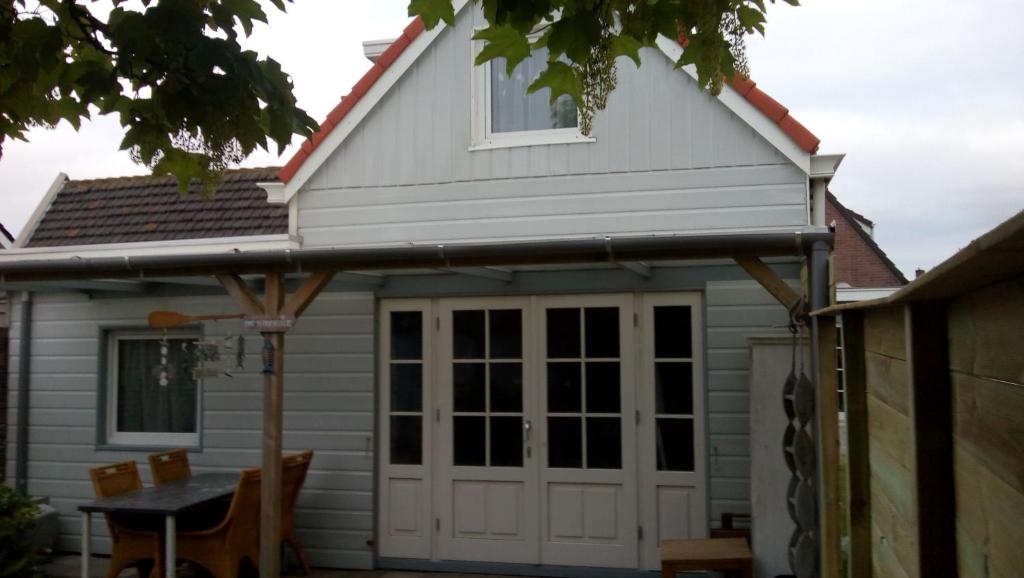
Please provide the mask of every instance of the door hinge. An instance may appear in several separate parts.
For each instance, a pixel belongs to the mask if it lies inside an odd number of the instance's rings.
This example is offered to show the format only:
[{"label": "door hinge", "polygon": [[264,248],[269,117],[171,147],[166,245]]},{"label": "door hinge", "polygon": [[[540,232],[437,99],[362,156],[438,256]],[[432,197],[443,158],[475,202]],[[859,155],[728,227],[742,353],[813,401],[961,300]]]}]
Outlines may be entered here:
[{"label": "door hinge", "polygon": [[638,526],[638,540],[642,540],[643,538],[643,528],[642,526]]},{"label": "door hinge", "polygon": [[439,317],[435,317],[435,327],[437,331],[440,331],[440,317],[438,316]]},{"label": "door hinge", "polygon": [[441,416],[440,409],[436,407],[435,412],[435,422],[440,423]]},{"label": "door hinge", "polygon": [[636,410],[635,413],[635,422],[638,426],[639,425],[641,421],[641,414],[640,410]]},{"label": "door hinge", "polygon": [[438,532],[440,532],[440,520],[439,518],[435,518],[435,530]]},{"label": "door hinge", "polygon": [[633,326],[634,328],[638,327],[638,322],[639,322],[637,313],[633,313]]}]

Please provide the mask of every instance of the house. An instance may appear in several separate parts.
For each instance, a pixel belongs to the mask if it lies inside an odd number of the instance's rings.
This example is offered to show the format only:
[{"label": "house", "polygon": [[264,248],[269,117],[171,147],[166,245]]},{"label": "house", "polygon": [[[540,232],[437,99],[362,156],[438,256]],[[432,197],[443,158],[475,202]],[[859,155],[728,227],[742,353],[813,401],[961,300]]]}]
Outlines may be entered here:
[{"label": "house", "polygon": [[837,288],[836,301],[846,302],[885,297],[908,283],[907,279],[874,240],[875,223],[844,205],[829,191],[826,200],[826,223],[834,224],[836,237],[833,257],[834,275]]},{"label": "house", "polygon": [[[28,439],[23,455],[9,457],[7,467],[32,494],[47,495],[62,514],[60,547],[76,552],[81,541],[75,505],[91,496],[86,465],[142,457],[155,447],[186,446],[196,471],[232,471],[260,464],[262,398],[258,339],[235,320],[196,323],[176,331],[150,331],[144,320],[155,309],[197,314],[238,313],[237,299],[274,287],[279,274],[308,298],[323,289],[287,335],[283,420],[283,448],[317,450],[296,517],[312,564],[325,567],[451,569],[512,573],[553,566],[562,574],[585,574],[596,567],[631,571],[657,569],[659,538],[705,536],[723,513],[750,509],[749,337],[785,333],[798,302],[805,257],[817,304],[822,306],[824,257],[832,237],[826,227],[826,188],[842,156],[817,154],[818,139],[750,81],[738,81],[715,97],[699,90],[691,70],[673,68],[682,48],[670,38],[643,52],[643,67],[620,62],[618,87],[588,137],[580,134],[571,110],[524,89],[544,53],[538,52],[509,77],[497,66],[473,67],[473,32],[483,17],[474,4],[461,2],[455,25],[426,31],[417,19],[385,49],[375,48],[373,67],[329,115],[321,129],[281,170],[230,171],[213,201],[179,200],[172,181],[145,177],[77,181],[58,178],[0,266],[9,288],[32,282],[33,301],[12,311],[13,327],[28,319],[28,342],[13,342],[12,359],[31,346],[28,399],[12,396],[12,408],[27,402],[29,419],[9,426],[10,439]],[[221,353],[220,363],[196,361],[196,341]],[[160,361],[161,341],[175,354]],[[104,528],[92,528],[102,551]]]},{"label": "house", "polygon": [[[7,361],[8,335],[7,301],[5,292],[0,290],[0,463],[6,463],[7,402]],[[13,237],[5,227],[0,222],[0,251],[9,248],[13,242]],[[0,471],[0,480],[4,479],[4,473]]]}]

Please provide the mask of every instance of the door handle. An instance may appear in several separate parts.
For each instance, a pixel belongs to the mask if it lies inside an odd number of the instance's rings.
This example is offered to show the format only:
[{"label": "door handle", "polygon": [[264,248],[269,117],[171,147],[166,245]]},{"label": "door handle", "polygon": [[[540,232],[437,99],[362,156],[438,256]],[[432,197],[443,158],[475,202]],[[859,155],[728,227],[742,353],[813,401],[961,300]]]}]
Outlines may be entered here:
[{"label": "door handle", "polygon": [[525,420],[523,425],[524,431],[524,442],[529,442],[531,438],[532,427],[532,423],[529,419]]}]

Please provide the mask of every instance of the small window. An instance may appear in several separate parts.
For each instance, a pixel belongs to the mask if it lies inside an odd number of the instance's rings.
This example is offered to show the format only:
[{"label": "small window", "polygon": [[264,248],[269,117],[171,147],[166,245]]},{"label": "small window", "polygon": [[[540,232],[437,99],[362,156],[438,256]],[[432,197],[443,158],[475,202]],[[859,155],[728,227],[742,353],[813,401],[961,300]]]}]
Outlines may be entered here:
[{"label": "small window", "polygon": [[118,445],[177,446],[197,446],[199,442],[199,389],[197,342],[199,338],[198,334],[179,333],[167,334],[152,332],[114,332],[109,335],[107,379],[108,384],[107,443]]},{"label": "small window", "polygon": [[[595,139],[581,135],[578,128],[579,121],[577,107],[569,95],[561,95],[554,103],[550,103],[550,89],[545,88],[531,94],[526,90],[546,67],[549,52],[545,46],[536,50],[509,74],[505,58],[495,58],[484,65],[474,67],[474,148],[486,148],[581,142],[591,142]],[[477,43],[478,50],[482,48],[482,43]]]}]

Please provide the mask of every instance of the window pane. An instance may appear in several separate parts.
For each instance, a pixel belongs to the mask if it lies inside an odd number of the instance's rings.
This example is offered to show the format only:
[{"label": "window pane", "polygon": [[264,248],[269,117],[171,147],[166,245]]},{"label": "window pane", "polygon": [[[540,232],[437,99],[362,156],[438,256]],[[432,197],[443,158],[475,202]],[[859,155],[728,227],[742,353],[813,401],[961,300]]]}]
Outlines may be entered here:
[{"label": "window pane", "polygon": [[691,362],[655,362],[656,386],[656,414],[693,414],[693,371]]},{"label": "window pane", "polygon": [[391,312],[391,359],[422,359],[422,313],[417,311],[411,312]]},{"label": "window pane", "polygon": [[391,411],[420,411],[422,407],[422,364],[415,364],[392,364],[390,376]]},{"label": "window pane", "polygon": [[548,413],[580,412],[582,408],[581,397],[581,364],[577,362],[549,362],[547,367],[548,373],[548,389],[547,393],[548,405]]},{"label": "window pane", "polygon": [[585,313],[586,357],[596,357],[615,358],[619,356],[619,309],[614,307],[606,307],[602,308],[586,308]]},{"label": "window pane", "polygon": [[661,306],[654,308],[655,354],[656,358],[692,358],[691,315],[690,306]]},{"label": "window pane", "polygon": [[522,312],[518,310],[494,310],[489,312],[490,318],[490,359],[516,359],[522,357]]},{"label": "window pane", "polygon": [[578,122],[576,105],[568,95],[561,95],[552,106],[549,101],[550,97],[550,89],[546,88],[527,95],[527,88],[546,66],[548,52],[546,48],[539,48],[515,68],[511,76],[506,75],[507,67],[505,58],[497,58],[491,61],[491,131],[495,133],[504,132],[576,127]]},{"label": "window pane", "polygon": [[491,453],[490,466],[521,467],[523,463],[523,429],[521,417],[503,417],[491,417],[490,447]]},{"label": "window pane", "polygon": [[618,413],[621,407],[620,392],[620,368],[618,362],[587,362],[586,367],[586,411],[597,413]]},{"label": "window pane", "polygon": [[549,467],[572,468],[582,468],[582,418],[574,417],[548,417],[548,423]]},{"label": "window pane", "polygon": [[621,418],[597,417],[599,418],[588,417],[586,421],[587,433],[587,468],[598,469],[621,469]]},{"label": "window pane", "polygon": [[472,310],[468,311],[453,311],[453,349],[454,357],[458,359],[481,359],[485,357],[485,310]]},{"label": "window pane", "polygon": [[194,376],[195,362],[193,340],[171,339],[167,340],[167,385],[161,385],[161,339],[123,339],[117,341],[117,432],[189,433],[197,432],[196,412],[197,408],[197,382]]},{"label": "window pane", "polygon": [[521,363],[491,363],[490,368],[490,412],[522,412],[522,392],[523,384]]},{"label": "window pane", "polygon": [[453,446],[454,450],[453,461],[454,465],[470,466],[475,465],[481,466],[486,465],[486,418],[482,416],[454,416],[453,421]]},{"label": "window pane", "polygon": [[575,308],[569,309],[559,308],[561,309],[548,309],[546,313],[547,327],[546,333],[547,337],[547,358],[580,358],[580,310]]},{"label": "window pane", "polygon": [[454,363],[453,368],[454,385],[453,392],[453,406],[455,412],[484,412],[486,407],[485,398],[485,363]]},{"label": "window pane", "polygon": [[403,464],[420,465],[422,458],[422,418],[418,416],[390,416],[390,464]]},{"label": "window pane", "polygon": [[694,471],[694,433],[693,420],[689,418],[657,418],[656,423],[657,451],[657,469],[671,471]]}]

